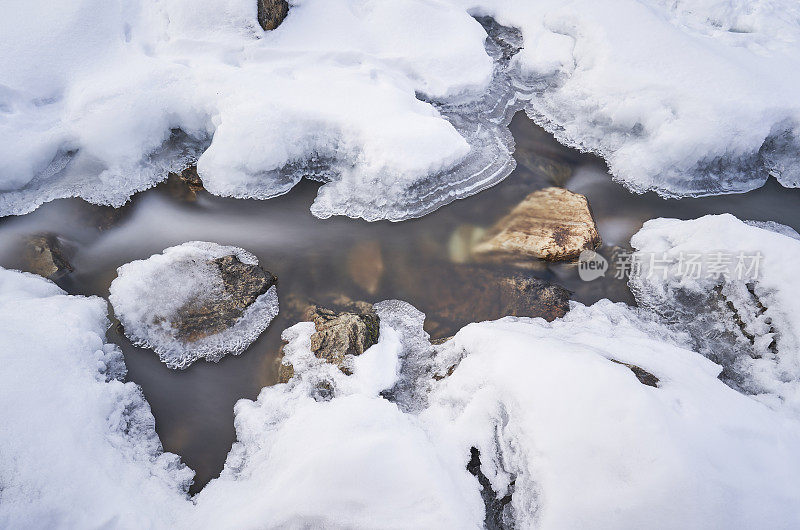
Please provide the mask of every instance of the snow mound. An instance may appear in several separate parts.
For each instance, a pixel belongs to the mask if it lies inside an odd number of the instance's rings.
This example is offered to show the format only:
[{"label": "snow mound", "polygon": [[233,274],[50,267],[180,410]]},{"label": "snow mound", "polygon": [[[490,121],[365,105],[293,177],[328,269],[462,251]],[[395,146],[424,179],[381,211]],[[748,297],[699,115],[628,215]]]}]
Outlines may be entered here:
[{"label": "snow mound", "polygon": [[[235,407],[237,438],[222,474],[198,494],[192,521],[215,527],[299,526],[479,528],[499,522],[518,527],[636,527],[663,520],[676,527],[717,526],[790,526],[798,516],[800,462],[794,449],[800,438],[800,424],[727,387],[716,378],[721,368],[685,347],[687,338],[621,304],[600,302],[589,308],[576,304],[566,317],[550,324],[540,319],[510,318],[467,326],[445,345],[433,347],[416,339],[424,334],[418,312],[406,304],[394,301],[377,305],[381,315],[381,340],[354,361],[354,375],[346,376],[310,353],[311,323],[301,323],[285,331],[286,354],[297,374],[289,383],[263,389],[256,401],[242,400]],[[431,374],[450,372],[440,380],[428,377],[426,404],[412,411],[394,402],[390,390],[402,381],[420,381],[417,370],[425,357]],[[635,365],[659,378],[657,388],[642,384],[631,368],[620,363]]]},{"label": "snow mound", "polygon": [[170,526],[183,516],[189,505],[186,492],[194,474],[172,453],[163,453],[150,409],[138,385],[121,382],[126,370],[119,348],[104,341],[107,324],[105,300],[95,297],[69,296],[52,283],[38,276],[0,268],[0,397],[3,412],[0,424],[0,528],[149,528]]},{"label": "snow mound", "polygon": [[[796,414],[800,413],[800,298],[800,280],[796,272],[800,257],[800,244],[793,230],[773,224],[764,225],[765,229],[744,222],[729,214],[706,216],[695,220],[659,219],[648,221],[631,241],[642,267],[635,267],[629,283],[640,305],[654,311],[674,326],[691,334],[696,349],[724,367],[723,378],[730,384],[776,407],[781,406]],[[692,256],[703,255],[703,269],[694,269],[691,264]],[[716,274],[720,269],[726,269],[726,274]]]},{"label": "snow mound", "polygon": [[[739,192],[758,187],[772,174],[785,186],[800,186],[798,125],[800,118],[800,9],[793,0],[672,2],[657,0],[496,2],[397,0],[306,0],[296,2],[279,28],[264,33],[257,25],[254,0],[132,0],[82,0],[56,5],[41,0],[15,1],[0,24],[0,191],[0,215],[22,214],[58,197],[80,196],[92,202],[116,205],[195,161],[208,191],[218,195],[265,199],[288,192],[303,176],[325,182],[312,208],[314,214],[397,220],[418,216],[497,183],[513,170],[513,141],[506,127],[512,113],[521,108],[565,143],[604,156],[614,176],[636,191],[654,190],[672,196]],[[503,26],[481,16],[483,27],[469,15],[493,15]]]},{"label": "snow mound", "polygon": [[272,285],[241,313],[229,327],[196,337],[182,333],[180,323],[185,320],[193,307],[208,307],[211,315],[217,312],[218,303],[231,299],[233,295],[226,291],[220,267],[211,260],[233,255],[244,265],[258,265],[257,257],[240,248],[196,241],[168,248],[159,254],[118,267],[118,277],[111,283],[109,299],[129,339],[139,346],[152,348],[169,368],[184,369],[200,358],[217,363],[226,354],[239,355],[263,332],[278,313],[279,308],[276,287]]}]

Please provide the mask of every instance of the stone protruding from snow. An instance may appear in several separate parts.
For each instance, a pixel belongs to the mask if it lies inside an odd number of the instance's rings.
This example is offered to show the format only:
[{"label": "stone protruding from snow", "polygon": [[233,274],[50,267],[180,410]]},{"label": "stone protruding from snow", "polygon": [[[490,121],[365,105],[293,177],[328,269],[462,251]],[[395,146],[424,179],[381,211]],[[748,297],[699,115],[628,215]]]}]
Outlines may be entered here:
[{"label": "stone protruding from snow", "polygon": [[37,234],[26,239],[23,254],[23,266],[25,270],[49,279],[56,280],[72,272],[73,268],[69,261],[68,254],[60,238],[52,234]]},{"label": "stone protruding from snow", "polygon": [[[314,323],[315,330],[310,339],[310,348],[316,357],[336,366],[347,374],[351,373],[347,357],[361,355],[370,347],[378,342],[380,329],[380,318],[373,308],[372,304],[357,301],[348,303],[336,309],[331,309],[317,305],[311,305],[305,311],[303,320]],[[294,371],[290,364],[282,362],[279,369],[279,382],[286,382],[293,376]]]},{"label": "stone protruding from snow", "polygon": [[257,13],[259,25],[266,31],[274,29],[280,25],[288,13],[289,6],[287,0],[257,0],[258,9]]},{"label": "stone protruding from snow", "polygon": [[276,277],[259,266],[257,258],[241,248],[202,242],[189,242],[166,250],[145,260],[131,262],[118,268],[118,278],[111,283],[109,298],[127,336],[138,345],[152,348],[169,368],[186,368],[201,357],[216,362],[227,354],[239,355],[263,332],[278,312]]},{"label": "stone protruding from snow", "polygon": [[489,232],[484,240],[475,247],[474,252],[478,257],[493,260],[514,261],[535,258],[551,261],[570,260],[576,259],[582,250],[594,249],[600,246],[601,240],[586,197],[562,188],[549,187],[530,194],[505,217],[498,222]]}]

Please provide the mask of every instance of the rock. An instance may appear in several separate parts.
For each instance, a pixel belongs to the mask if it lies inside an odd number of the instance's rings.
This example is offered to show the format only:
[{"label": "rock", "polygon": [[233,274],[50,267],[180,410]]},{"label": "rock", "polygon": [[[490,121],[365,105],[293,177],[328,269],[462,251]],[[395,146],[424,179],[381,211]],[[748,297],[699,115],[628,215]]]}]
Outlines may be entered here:
[{"label": "rock", "polygon": [[191,166],[178,173],[169,173],[168,177],[163,185],[167,192],[174,198],[183,201],[195,201],[197,192],[203,189],[202,181],[197,172],[196,166]]},{"label": "rock", "polygon": [[348,256],[347,261],[347,269],[350,276],[355,283],[371,295],[375,295],[380,287],[380,283],[384,273],[385,268],[381,250],[380,243],[374,240],[361,242],[355,245]]},{"label": "rock", "polygon": [[190,303],[178,310],[179,319],[171,324],[177,331],[177,337],[186,342],[193,342],[233,326],[251,304],[277,282],[276,277],[258,265],[242,263],[235,255],[229,255],[207,261],[219,268],[225,295]]},{"label": "rock", "polygon": [[287,15],[289,7],[287,0],[257,0],[257,15],[259,24],[265,31],[272,30],[278,27]]},{"label": "rock", "polygon": [[630,369],[641,383],[648,386],[654,387],[658,388],[659,379],[654,375],[639,367],[635,365],[630,364],[621,362],[613,359],[609,359],[613,362],[625,366]]},{"label": "rock", "polygon": [[493,261],[511,262],[533,258],[551,261],[572,260],[577,259],[581,251],[587,249],[594,249],[600,246],[601,240],[587,200],[584,196],[561,188],[550,187],[530,194],[505,217],[498,222],[487,234],[486,238],[473,249],[476,257]]},{"label": "rock", "polygon": [[[311,350],[317,357],[337,366],[346,374],[350,373],[346,360],[347,355],[359,355],[378,342],[379,337],[380,319],[370,303],[341,299],[338,304],[334,304],[335,310],[317,305],[308,305],[302,319],[314,323],[316,331],[311,335]],[[294,375],[293,365],[282,360],[278,369],[278,383],[288,382]],[[283,358],[282,346],[278,357]]]},{"label": "rock", "polygon": [[311,337],[311,349],[317,357],[321,358],[339,367],[343,372],[349,373],[345,363],[345,355],[360,355],[367,349],[378,342],[380,320],[370,304],[362,302],[356,302],[342,312],[318,306],[313,306],[306,311],[305,320],[314,323],[316,331]]},{"label": "rock", "polygon": [[23,267],[25,271],[34,273],[52,280],[60,279],[74,270],[71,264],[62,239],[52,234],[39,234],[28,237],[23,250]]}]

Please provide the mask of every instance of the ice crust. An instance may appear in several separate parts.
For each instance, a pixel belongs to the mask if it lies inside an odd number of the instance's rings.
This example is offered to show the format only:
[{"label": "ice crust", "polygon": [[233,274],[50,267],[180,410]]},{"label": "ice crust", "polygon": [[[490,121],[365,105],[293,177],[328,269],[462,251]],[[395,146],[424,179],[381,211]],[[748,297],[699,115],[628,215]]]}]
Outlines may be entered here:
[{"label": "ice crust", "polygon": [[111,283],[109,299],[129,339],[137,345],[153,349],[169,368],[184,369],[201,358],[215,363],[228,354],[239,355],[263,332],[278,313],[279,307],[276,286],[272,286],[249,306],[232,327],[192,342],[179,339],[176,329],[170,323],[179,320],[179,310],[189,302],[217,299],[226,295],[219,269],[208,261],[216,258],[234,255],[244,264],[258,265],[258,258],[241,248],[206,242],[194,241],[169,248],[144,260],[137,260],[118,267],[118,277]]},{"label": "ice crust", "polygon": [[[0,215],[23,214],[57,197],[80,196],[90,201],[119,206],[133,193],[151,186],[193,161],[209,192],[220,195],[264,199],[285,193],[304,176],[325,182],[311,210],[315,214],[398,220],[421,215],[499,182],[513,170],[513,142],[506,126],[514,111],[522,109],[564,143],[605,157],[614,176],[635,191],[653,190],[672,196],[741,192],[758,187],[772,174],[785,186],[800,186],[797,124],[800,120],[800,8],[793,0],[669,2],[656,0],[575,1],[545,0],[530,1],[306,0],[295,2],[285,22],[271,33],[257,27],[255,2],[246,0],[78,1],[65,4],[14,0],[0,26],[0,196]],[[483,17],[485,28],[469,15],[494,17],[503,27]]]},{"label": "ice crust", "polygon": [[[755,395],[766,403],[800,417],[800,283],[796,265],[800,259],[800,241],[792,228],[768,223],[766,229],[744,222],[729,214],[706,216],[695,220],[659,219],[648,221],[630,242],[640,255],[655,255],[665,265],[655,272],[646,263],[629,282],[640,306],[650,309],[672,325],[692,335],[694,348],[724,367],[723,378],[734,387]],[[712,254],[721,250],[732,256],[732,268],[738,261],[737,256],[763,255],[756,279],[740,279],[735,273],[728,278],[702,276],[694,278],[680,271],[681,256],[699,252]]]},{"label": "ice crust", "polygon": [[0,268],[0,447],[0,528],[146,528],[167,527],[184,517],[189,504],[186,492],[194,474],[174,454],[162,452],[151,410],[137,384],[122,382],[126,368],[119,348],[105,342],[107,303],[99,297],[69,296],[52,283],[40,277]]}]

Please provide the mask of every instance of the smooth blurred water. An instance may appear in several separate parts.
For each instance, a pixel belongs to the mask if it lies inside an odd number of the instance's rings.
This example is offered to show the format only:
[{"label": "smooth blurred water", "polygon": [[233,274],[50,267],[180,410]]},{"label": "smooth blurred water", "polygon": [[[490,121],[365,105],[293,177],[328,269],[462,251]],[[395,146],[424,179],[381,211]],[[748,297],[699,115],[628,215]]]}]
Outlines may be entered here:
[{"label": "smooth blurred water", "polygon": [[[284,308],[268,330],[242,356],[226,358],[216,365],[200,361],[185,371],[169,371],[151,351],[134,347],[113,325],[107,335],[124,350],[130,380],[140,384],[155,414],[157,429],[165,449],[179,454],[197,473],[194,492],[220,472],[234,438],[233,405],[240,398],[254,399],[262,387],[276,382],[280,332],[296,320],[285,309],[291,296],[308,296],[318,299],[340,294],[366,301],[403,298],[434,318],[437,298],[462,300],[471,321],[488,318],[481,307],[474,307],[458,277],[452,273],[459,254],[456,232],[465,233],[476,227],[488,227],[532,191],[553,184],[546,176],[521,166],[504,182],[471,198],[458,201],[422,218],[398,223],[370,223],[340,217],[322,221],[308,213],[319,183],[305,182],[284,196],[263,202],[220,198],[201,193],[195,203],[174,199],[164,186],[139,194],[114,227],[101,232],[88,217],[93,209],[77,199],[52,202],[25,216],[0,219],[0,266],[19,267],[18,241],[21,236],[39,232],[55,233],[74,243],[73,273],[59,283],[70,293],[105,296],[118,266],[162,251],[166,247],[194,239],[241,246],[257,255],[263,266],[278,276],[279,297]],[[543,158],[566,164],[573,171],[565,186],[588,197],[604,242],[603,253],[608,255],[614,245],[625,246],[644,221],[656,217],[695,218],[706,214],[728,212],[744,219],[776,221],[800,230],[800,190],[783,189],[771,179],[765,187],[746,194],[665,201],[653,194],[634,195],[610,179],[602,160],[563,147],[522,115],[518,115],[510,126],[517,143],[517,158],[528,165]],[[625,283],[609,276],[589,283],[580,281],[574,264],[544,266],[530,270],[529,274],[558,283],[574,291],[573,299],[588,304],[602,298],[634,303]],[[383,273],[377,285],[368,284],[381,268]],[[440,336],[452,333],[453,329],[435,329]],[[359,286],[359,274],[369,278]]]}]

